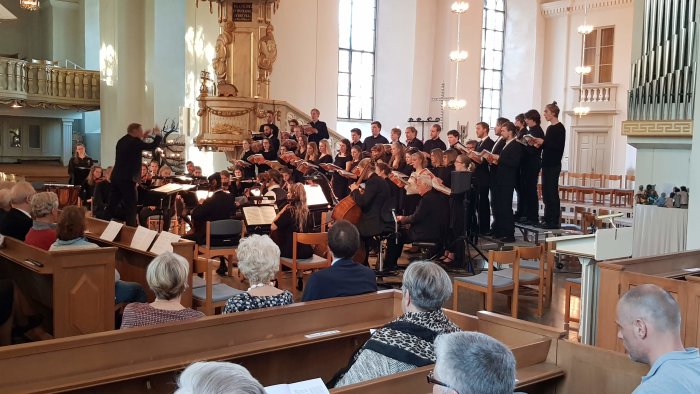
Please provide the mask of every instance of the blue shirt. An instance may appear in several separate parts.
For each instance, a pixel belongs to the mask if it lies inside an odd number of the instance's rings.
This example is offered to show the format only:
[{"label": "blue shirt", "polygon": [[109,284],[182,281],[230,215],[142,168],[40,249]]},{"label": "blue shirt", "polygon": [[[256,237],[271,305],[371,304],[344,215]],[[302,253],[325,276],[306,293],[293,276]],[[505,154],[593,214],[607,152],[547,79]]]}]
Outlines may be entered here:
[{"label": "blue shirt", "polygon": [[700,354],[697,348],[688,348],[684,351],[678,351],[666,353],[655,361],[651,368],[646,376],[642,377],[642,382],[635,390],[632,394],[662,393],[660,394],[700,393]]}]

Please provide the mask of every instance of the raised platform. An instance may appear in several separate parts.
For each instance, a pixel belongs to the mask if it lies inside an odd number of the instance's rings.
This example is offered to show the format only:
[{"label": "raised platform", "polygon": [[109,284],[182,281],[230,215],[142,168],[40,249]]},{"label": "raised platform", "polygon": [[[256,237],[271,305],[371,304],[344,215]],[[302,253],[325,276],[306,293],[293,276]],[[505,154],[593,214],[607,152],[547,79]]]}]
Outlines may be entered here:
[{"label": "raised platform", "polygon": [[55,164],[23,163],[24,164],[0,164],[0,172],[3,172],[7,174],[13,174],[17,177],[23,177],[26,181],[31,182],[67,183],[69,178],[67,167],[61,165]]}]

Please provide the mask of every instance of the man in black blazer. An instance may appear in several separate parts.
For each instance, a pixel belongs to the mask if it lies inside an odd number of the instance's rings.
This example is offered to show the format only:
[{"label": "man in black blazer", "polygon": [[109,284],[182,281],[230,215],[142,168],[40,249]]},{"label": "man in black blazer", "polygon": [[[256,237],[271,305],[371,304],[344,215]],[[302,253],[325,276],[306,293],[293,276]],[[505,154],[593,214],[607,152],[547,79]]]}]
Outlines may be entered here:
[{"label": "man in black blazer", "polygon": [[315,108],[311,110],[311,116],[312,120],[310,123],[312,130],[311,134],[308,137],[308,142],[315,142],[318,144],[321,140],[325,139],[329,139],[329,134],[326,123],[319,120],[320,112],[318,109]]},{"label": "man in black blazer", "polygon": [[392,237],[388,241],[386,258],[384,264],[384,270],[392,270],[397,268],[397,262],[401,254],[405,243],[421,241],[428,242],[439,242],[444,239],[445,231],[449,223],[449,208],[446,203],[443,195],[432,189],[432,179],[428,176],[419,176],[416,181],[418,193],[422,196],[418,206],[413,214],[409,216],[398,216],[397,221],[402,224],[411,226],[406,230],[402,230],[398,238],[398,240]]},{"label": "man in black blazer", "polygon": [[380,144],[388,144],[389,142],[387,138],[381,135],[381,131],[382,127],[381,122],[377,121],[373,121],[371,124],[371,135],[365,138],[363,145],[363,152],[370,152],[373,146]]},{"label": "man in black blazer", "polygon": [[0,234],[18,239],[24,241],[27,233],[31,229],[33,222],[31,218],[31,200],[35,193],[35,191],[31,184],[23,181],[15,184],[10,191],[11,200],[10,201],[12,207],[10,211],[5,214],[3,219],[0,223]]},{"label": "man in black blazer", "polygon": [[[259,129],[259,133],[264,133],[265,129],[265,125],[269,127],[271,131],[271,136],[274,136],[275,139],[279,138],[279,127],[275,123],[275,112],[271,110],[266,110],[266,123],[260,125]],[[267,137],[270,138],[272,137]]]},{"label": "man in black blazer", "polygon": [[414,148],[420,151],[423,151],[424,145],[421,140],[417,138],[417,130],[414,126],[409,126],[405,129],[406,139],[406,144],[407,148]]},{"label": "man in black blazer", "polygon": [[504,146],[494,163],[497,168],[497,176],[494,180],[494,193],[496,200],[494,214],[498,218],[494,236],[498,237],[502,242],[515,242],[514,233],[514,218],[512,206],[513,200],[513,195],[520,173],[520,167],[523,154],[523,146],[514,140],[517,130],[514,124],[510,122],[506,122],[501,129],[501,137],[504,142]]},{"label": "man in black blazer", "polygon": [[[489,165],[487,161],[481,159],[480,161],[472,160],[476,165],[474,173],[476,181],[477,191],[477,199],[474,203],[477,205],[479,233],[484,234],[490,232],[491,212],[489,196],[490,186],[490,178]],[[494,148],[494,141],[490,139],[488,135],[490,127],[486,122],[479,122],[476,126],[476,133],[479,140],[475,150],[478,153],[485,150],[490,151]]]},{"label": "man in black blazer", "polygon": [[[497,230],[499,227],[497,211],[497,197],[495,189],[494,191],[495,181],[498,175],[497,173],[498,167],[493,163],[489,161],[489,178],[491,198],[490,203],[491,207],[491,211],[493,214],[493,220],[489,234],[498,237],[499,235]],[[497,138],[491,151],[494,154],[499,155],[505,144],[505,140],[501,135],[502,127],[509,119],[498,117],[495,132]]]},{"label": "man in black blazer", "polygon": [[361,173],[365,174],[364,190],[362,192],[356,184],[350,184],[352,198],[362,210],[362,216],[358,228],[360,235],[365,246],[366,253],[364,265],[368,265],[368,260],[370,245],[374,236],[378,235],[387,230],[393,228],[393,219],[391,215],[392,204],[390,187],[384,180],[375,173],[375,164],[372,160],[367,158],[360,161],[359,166]]},{"label": "man in black blazer", "polygon": [[333,224],[328,233],[328,245],[334,257],[331,267],[314,272],[308,281],[302,298],[302,302],[337,297],[353,296],[377,291],[375,273],[370,268],[352,261],[352,257],[360,246],[360,234],[354,225],[344,220],[340,220]]},{"label": "man in black blazer", "polygon": [[[152,151],[158,147],[161,141],[161,131],[157,126],[153,129],[145,132],[139,123],[131,123],[127,129],[127,134],[117,142],[115,162],[111,177],[111,186],[109,202],[110,207],[110,217],[114,218],[118,212],[124,213],[122,218],[128,226],[137,226],[136,212],[137,196],[136,185],[140,179],[142,151]],[[142,139],[152,132],[155,136],[153,142],[145,143]]]}]

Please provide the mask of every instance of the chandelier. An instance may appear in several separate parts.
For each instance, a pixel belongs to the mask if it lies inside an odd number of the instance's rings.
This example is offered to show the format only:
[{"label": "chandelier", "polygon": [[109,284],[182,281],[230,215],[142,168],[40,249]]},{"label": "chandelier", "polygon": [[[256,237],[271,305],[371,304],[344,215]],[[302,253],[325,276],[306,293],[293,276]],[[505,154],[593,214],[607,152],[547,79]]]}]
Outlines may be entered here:
[{"label": "chandelier", "polygon": [[36,11],[40,8],[40,4],[39,0],[19,0],[19,3],[20,7],[29,11]]},{"label": "chandelier", "polygon": [[458,98],[459,80],[459,69],[460,63],[465,61],[468,57],[468,51],[460,49],[460,25],[461,15],[469,9],[469,3],[462,1],[455,1],[451,7],[451,12],[457,15],[457,48],[449,53],[449,57],[450,61],[454,62],[456,67],[455,74],[455,98],[451,99],[447,102],[447,107],[452,110],[460,110],[466,107],[466,100]]}]

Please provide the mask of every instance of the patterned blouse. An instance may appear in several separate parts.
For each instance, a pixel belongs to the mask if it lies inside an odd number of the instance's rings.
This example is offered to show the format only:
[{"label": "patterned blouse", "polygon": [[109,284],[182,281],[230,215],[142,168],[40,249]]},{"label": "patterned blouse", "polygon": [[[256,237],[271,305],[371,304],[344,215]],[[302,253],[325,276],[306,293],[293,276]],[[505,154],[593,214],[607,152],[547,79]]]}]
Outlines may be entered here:
[{"label": "patterned blouse", "polygon": [[266,308],[271,307],[288,305],[293,303],[293,294],[285,289],[282,293],[272,296],[253,296],[246,292],[235,295],[228,299],[225,305],[223,313],[229,313]]},{"label": "patterned blouse", "polygon": [[205,317],[205,313],[188,308],[180,310],[166,310],[154,308],[149,303],[131,303],[126,306],[123,314],[121,328],[128,328],[145,326],[161,324],[176,321],[191,320]]}]

